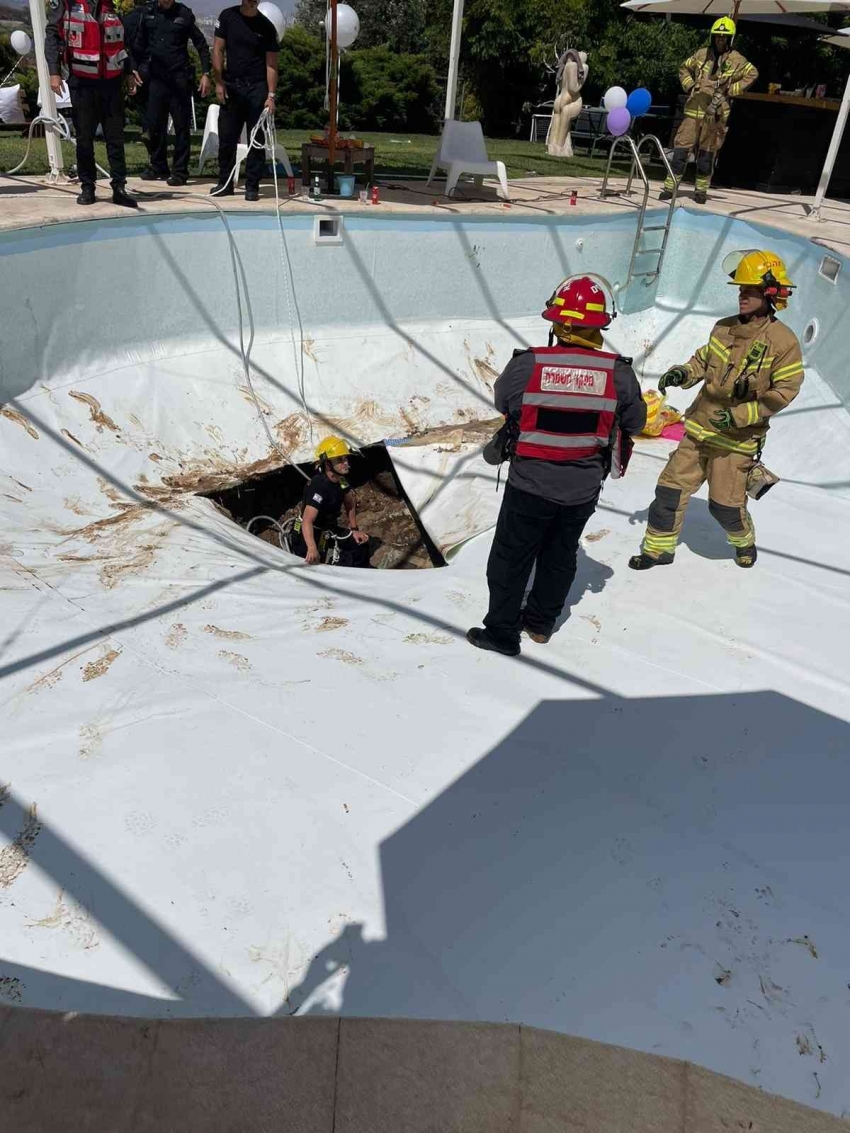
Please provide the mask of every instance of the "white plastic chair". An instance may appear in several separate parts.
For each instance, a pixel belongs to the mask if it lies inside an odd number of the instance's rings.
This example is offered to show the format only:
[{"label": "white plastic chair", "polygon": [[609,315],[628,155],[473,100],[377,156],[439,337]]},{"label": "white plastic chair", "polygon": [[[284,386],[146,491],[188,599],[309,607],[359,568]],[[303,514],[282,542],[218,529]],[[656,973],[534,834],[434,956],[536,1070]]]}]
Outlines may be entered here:
[{"label": "white plastic chair", "polygon": [[479,121],[463,122],[450,120],[445,123],[436,155],[427,184],[432,183],[439,167],[447,171],[446,196],[451,196],[461,175],[465,173],[474,177],[476,186],[480,187],[485,176],[494,176],[498,178],[504,199],[510,199],[505,164],[500,161],[490,161],[487,152],[482,127]]},{"label": "white plastic chair", "polygon": [[[212,103],[208,108],[198,167],[198,176],[202,173],[207,161],[218,159],[219,139],[218,127],[220,106]],[[233,182],[234,188],[238,186],[241,165],[247,157],[249,148],[248,144],[247,131],[243,129],[236,155],[236,169]],[[287,151],[282,144],[277,143],[274,148],[274,154],[267,146],[267,156],[283,165],[286,171],[287,177],[293,177],[292,165]]]}]

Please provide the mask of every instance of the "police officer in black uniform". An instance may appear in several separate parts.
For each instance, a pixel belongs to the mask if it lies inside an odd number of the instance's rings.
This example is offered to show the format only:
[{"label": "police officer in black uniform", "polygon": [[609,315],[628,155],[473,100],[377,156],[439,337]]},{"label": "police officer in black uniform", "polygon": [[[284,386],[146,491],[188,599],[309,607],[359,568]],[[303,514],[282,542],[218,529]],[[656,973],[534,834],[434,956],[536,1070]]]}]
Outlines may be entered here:
[{"label": "police officer in black uniform", "polygon": [[[209,48],[190,8],[174,0],[150,0],[139,22],[136,37],[130,47],[138,65],[137,69],[148,86],[146,123],[149,139],[150,167],[141,175],[143,180],[165,180],[172,186],[184,186],[188,180],[190,148],[191,107],[194,71],[188,52],[189,41],[193,44],[200,58],[202,75],[198,89],[203,98],[211,91],[210,70],[211,62]],[[169,176],[167,126],[169,113],[174,125],[174,149],[172,170]]]},{"label": "police officer in black uniform", "polygon": [[[222,106],[219,118],[219,182],[210,192],[214,195],[228,195],[234,192],[231,176],[235,165],[237,147],[242,129],[246,128],[249,138],[264,109],[274,113],[278,75],[278,41],[275,27],[258,9],[258,0],[242,0],[241,5],[223,10],[215,24],[213,51],[213,68],[217,99]],[[245,200],[259,201],[259,186],[266,164],[264,147],[250,149],[246,160],[245,179]]]}]

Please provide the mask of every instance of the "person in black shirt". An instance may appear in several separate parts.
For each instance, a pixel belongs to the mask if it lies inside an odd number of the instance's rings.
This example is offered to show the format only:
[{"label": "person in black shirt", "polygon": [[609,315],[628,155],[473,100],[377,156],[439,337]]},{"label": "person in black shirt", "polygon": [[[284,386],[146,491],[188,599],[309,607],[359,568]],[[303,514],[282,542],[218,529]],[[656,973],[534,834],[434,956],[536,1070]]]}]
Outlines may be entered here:
[{"label": "person in black shirt", "polygon": [[[356,516],[356,498],[346,479],[350,464],[350,450],[346,442],[337,437],[331,436],[324,439],[315,449],[320,470],[310,481],[304,490],[301,516],[296,520],[291,547],[293,553],[305,559],[308,566],[325,561],[334,565],[369,567],[369,536],[358,530]],[[349,528],[339,526],[340,513],[344,508]]]},{"label": "person in black shirt", "polygon": [[[211,191],[213,195],[228,195],[234,192],[231,176],[236,160],[236,150],[242,129],[247,128],[248,138],[265,108],[274,114],[278,72],[278,40],[274,25],[258,11],[258,0],[242,0],[241,6],[225,9],[216,21],[213,50],[213,68],[217,98],[222,107],[219,118],[219,182]],[[250,149],[246,160],[245,199],[251,201],[259,200],[259,186],[265,166],[265,152],[262,146]]]},{"label": "person in black shirt", "polygon": [[[145,180],[166,180],[170,186],[186,185],[189,169],[192,86],[194,79],[194,70],[187,52],[190,39],[200,57],[202,74],[198,91],[205,98],[211,91],[209,48],[190,8],[174,0],[152,0],[140,16],[135,37],[129,44],[139,72],[148,89],[146,123],[149,140],[150,166],[141,176]],[[169,113],[174,125],[174,154],[172,172],[169,176],[167,126]]]}]

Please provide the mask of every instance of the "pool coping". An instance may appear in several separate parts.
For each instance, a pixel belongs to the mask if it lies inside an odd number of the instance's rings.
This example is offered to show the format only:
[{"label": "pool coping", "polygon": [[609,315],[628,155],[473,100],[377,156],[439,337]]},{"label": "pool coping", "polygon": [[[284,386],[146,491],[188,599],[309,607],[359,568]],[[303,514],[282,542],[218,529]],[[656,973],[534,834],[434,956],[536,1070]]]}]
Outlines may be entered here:
[{"label": "pool coping", "polygon": [[[408,216],[475,217],[507,219],[568,216],[574,218],[637,213],[640,195],[601,197],[601,178],[536,177],[511,180],[511,202],[500,201],[491,185],[485,185],[479,198],[451,200],[441,196],[442,182],[429,189],[421,182],[385,180],[381,187],[381,202],[377,207],[357,200],[312,202],[299,196],[283,202],[282,213],[305,215]],[[43,177],[12,178],[0,173],[0,232],[117,217],[171,214],[210,208],[209,189],[213,180],[200,180],[181,191],[151,189],[151,183],[130,177],[127,188],[139,197],[140,209],[136,215],[107,201],[107,187],[100,202],[84,210],[75,203],[77,187],[70,183],[53,186]],[[713,190],[706,206],[695,205],[688,186],[676,206],[775,228],[830,248],[843,255],[850,255],[850,202],[827,200],[820,221],[810,218],[813,198],[797,195],[770,194],[724,189]],[[259,205],[246,203],[242,194],[220,200],[220,206],[229,213],[267,212],[274,209],[273,187],[265,182]],[[658,185],[651,186],[649,207],[662,207],[658,199]]]}]

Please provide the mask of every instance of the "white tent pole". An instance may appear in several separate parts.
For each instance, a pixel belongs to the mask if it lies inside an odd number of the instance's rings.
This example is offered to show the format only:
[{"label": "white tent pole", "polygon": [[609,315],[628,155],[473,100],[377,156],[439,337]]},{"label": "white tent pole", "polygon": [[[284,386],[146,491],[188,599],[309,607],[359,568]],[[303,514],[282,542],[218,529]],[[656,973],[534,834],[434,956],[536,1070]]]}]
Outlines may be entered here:
[{"label": "white tent pole", "polygon": [[829,184],[842,140],[850,108],[850,74],[848,77],[826,159],[820,178],[809,219],[820,220],[820,212]]},{"label": "white tent pole", "polygon": [[454,0],[449,67],[447,82],[445,113],[445,120],[453,120],[455,115],[459,70],[464,0]]},{"label": "white tent pole", "polygon": [[[54,94],[50,86],[50,78],[45,53],[45,43],[46,21],[44,4],[39,0],[30,0],[29,5],[32,26],[34,46],[39,82],[39,94],[42,112],[55,120],[57,116],[57,108]],[[60,139],[52,128],[45,126],[45,138],[50,168],[50,179],[56,179],[63,169],[63,156]]]}]

